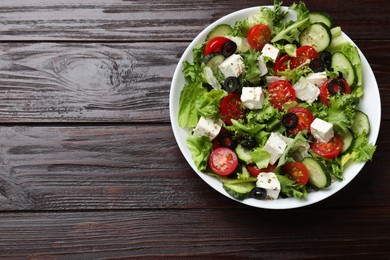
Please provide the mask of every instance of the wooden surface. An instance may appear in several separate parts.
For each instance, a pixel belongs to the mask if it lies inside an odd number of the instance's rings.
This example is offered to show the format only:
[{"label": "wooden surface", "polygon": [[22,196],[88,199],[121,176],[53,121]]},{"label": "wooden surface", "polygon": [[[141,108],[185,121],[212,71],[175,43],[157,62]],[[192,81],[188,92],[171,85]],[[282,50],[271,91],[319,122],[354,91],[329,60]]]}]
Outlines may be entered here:
[{"label": "wooden surface", "polygon": [[[168,99],[173,72],[182,54],[193,38],[210,23],[225,15],[246,7],[272,4],[272,1],[186,1],[180,0],[164,1],[75,0],[31,1],[1,0],[0,5],[0,259],[87,259],[141,257],[186,257],[209,258],[215,257],[260,258],[319,258],[390,259],[390,172],[388,164],[390,157],[390,36],[388,28],[389,1],[358,0],[354,2],[337,0],[327,2],[311,0],[306,2],[310,10],[329,12],[362,50],[373,69],[379,85],[382,103],[382,123],[374,160],[366,164],[362,171],[347,187],[325,201],[300,209],[275,211],[251,208],[232,201],[213,190],[194,173],[181,154],[174,139],[170,123]],[[287,6],[293,1],[283,1]]]}]

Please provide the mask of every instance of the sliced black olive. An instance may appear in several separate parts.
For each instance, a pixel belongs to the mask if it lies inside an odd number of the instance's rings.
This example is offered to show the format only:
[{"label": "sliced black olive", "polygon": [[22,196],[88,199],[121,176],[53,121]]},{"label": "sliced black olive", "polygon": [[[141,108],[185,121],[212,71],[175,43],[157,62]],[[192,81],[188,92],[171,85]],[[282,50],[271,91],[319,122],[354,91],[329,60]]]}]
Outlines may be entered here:
[{"label": "sliced black olive", "polygon": [[296,127],[298,123],[298,118],[296,114],[292,113],[288,112],[290,113],[285,114],[282,118],[282,123],[287,129],[291,129]]},{"label": "sliced black olive", "polygon": [[236,77],[232,76],[227,78],[226,78],[223,85],[224,90],[225,90],[229,93],[235,92],[239,89],[240,85],[239,79]]},{"label": "sliced black olive", "polygon": [[328,83],[328,89],[329,93],[333,96],[337,94],[337,93],[344,94],[345,92],[345,84],[343,80],[339,78],[336,78],[332,80]]},{"label": "sliced black olive", "polygon": [[257,142],[254,140],[243,140],[241,143],[241,144],[245,149],[250,150],[251,150],[257,146]]},{"label": "sliced black olive", "polygon": [[315,59],[314,59],[310,62],[309,66],[311,70],[312,68],[312,71],[316,73],[318,72],[322,72],[326,70],[326,65],[324,61],[319,58]]},{"label": "sliced black olive", "polygon": [[319,53],[320,59],[325,63],[327,70],[331,71],[331,63],[332,55],[331,53],[327,51],[322,51],[324,52]]},{"label": "sliced black olive", "polygon": [[231,41],[228,41],[224,43],[222,47],[222,52],[223,56],[228,57],[235,53],[237,49],[237,46],[235,42]]},{"label": "sliced black olive", "polygon": [[237,146],[237,142],[235,141],[230,133],[226,132],[224,133],[222,133],[219,138],[219,142],[220,146],[229,148],[233,150]]},{"label": "sliced black olive", "polygon": [[262,200],[266,199],[267,195],[267,191],[264,188],[256,187],[251,190],[251,197],[255,199]]}]

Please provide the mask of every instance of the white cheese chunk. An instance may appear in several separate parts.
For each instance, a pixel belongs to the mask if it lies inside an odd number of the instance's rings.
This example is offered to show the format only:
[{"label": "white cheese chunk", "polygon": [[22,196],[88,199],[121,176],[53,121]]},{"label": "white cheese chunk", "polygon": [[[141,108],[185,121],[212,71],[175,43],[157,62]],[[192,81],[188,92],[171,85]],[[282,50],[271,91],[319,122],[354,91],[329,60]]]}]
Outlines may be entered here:
[{"label": "white cheese chunk", "polygon": [[261,54],[258,58],[258,61],[260,73],[260,77],[265,75],[269,72],[268,71],[266,64],[264,60],[264,58]]},{"label": "white cheese chunk", "polygon": [[269,85],[274,82],[280,80],[286,80],[286,77],[282,76],[267,76],[265,78],[266,80],[266,84]]},{"label": "white cheese chunk", "polygon": [[213,88],[218,90],[221,89],[221,85],[218,81],[214,75],[212,70],[211,68],[206,66],[204,69],[205,78],[206,80]]},{"label": "white cheese chunk", "polygon": [[311,133],[314,137],[316,139],[321,142],[325,142],[326,143],[330,141],[333,137],[334,135],[333,124],[327,122],[319,118],[315,118],[315,120],[310,124]]},{"label": "white cheese chunk", "polygon": [[327,80],[327,77],[325,72],[319,72],[317,73],[309,73],[306,77],[307,81],[312,84],[319,88],[320,88],[324,81]]},{"label": "white cheese chunk", "polygon": [[245,66],[243,60],[241,56],[237,54],[234,54],[230,56],[225,60],[218,66],[219,69],[225,77],[226,78],[230,77],[232,76],[237,77],[242,74],[245,70]]},{"label": "white cheese chunk", "polygon": [[247,51],[251,48],[247,39],[243,37],[231,36],[224,36],[229,39],[235,43],[236,43],[237,47],[236,53],[246,52]]},{"label": "white cheese chunk", "polygon": [[263,92],[261,87],[243,87],[242,90],[241,98],[240,98],[243,104],[243,105],[249,109],[260,109],[263,107],[264,99],[264,92]]},{"label": "white cheese chunk", "polygon": [[267,192],[267,199],[277,199],[279,195],[281,189],[281,185],[275,173],[271,172],[263,172],[258,175],[257,179],[256,186],[265,189]]},{"label": "white cheese chunk", "polygon": [[293,86],[297,98],[310,104],[311,104],[317,99],[320,92],[319,88],[312,84],[308,82],[306,78],[302,76]]},{"label": "white cheese chunk", "polygon": [[271,134],[267,141],[265,145],[262,149],[270,153],[270,164],[274,164],[278,160],[285,150],[287,146],[287,140],[283,140],[285,139],[281,137],[279,133],[271,133]]},{"label": "white cheese chunk", "polygon": [[262,54],[264,57],[268,57],[272,59],[273,62],[275,62],[279,56],[280,54],[280,50],[271,44],[267,43],[263,48],[262,50]]},{"label": "white cheese chunk", "polygon": [[222,122],[218,121],[215,121],[212,119],[201,117],[198,123],[193,132],[194,135],[199,136],[205,136],[212,140],[217,136],[220,131],[222,126]]}]

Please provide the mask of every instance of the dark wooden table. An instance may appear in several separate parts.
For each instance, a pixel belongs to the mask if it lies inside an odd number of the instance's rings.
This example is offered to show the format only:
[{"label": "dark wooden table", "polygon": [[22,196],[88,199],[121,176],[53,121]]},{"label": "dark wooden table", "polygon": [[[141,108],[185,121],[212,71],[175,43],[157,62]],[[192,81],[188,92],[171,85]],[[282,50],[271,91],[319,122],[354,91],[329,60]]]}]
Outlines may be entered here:
[{"label": "dark wooden table", "polygon": [[390,63],[389,2],[362,0],[305,1],[312,11],[327,11],[360,48],[370,63],[378,81],[382,102],[382,124],[374,158],[348,186],[329,199],[304,208],[291,210],[267,210],[248,207],[233,201],[214,191],[195,174],[180,153],[171,129],[168,100],[173,72],[183,52],[193,38],[210,23],[227,14],[246,7],[273,4],[271,0],[263,1],[194,1],[176,0],[166,1],[74,0],[58,1],[28,0],[1,0],[0,6],[0,259],[26,258],[35,259],[85,259],[135,257],[205,257],[310,258],[351,257],[365,259],[390,258],[390,98]]}]

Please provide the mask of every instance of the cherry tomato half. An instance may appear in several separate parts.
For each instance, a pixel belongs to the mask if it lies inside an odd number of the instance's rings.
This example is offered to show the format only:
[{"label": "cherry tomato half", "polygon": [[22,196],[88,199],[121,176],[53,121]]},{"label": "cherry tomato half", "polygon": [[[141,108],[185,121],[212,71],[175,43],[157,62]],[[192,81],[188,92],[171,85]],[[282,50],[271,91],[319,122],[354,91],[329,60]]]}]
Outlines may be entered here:
[{"label": "cherry tomato half", "polygon": [[236,119],[234,120],[243,119],[245,115],[245,111],[243,107],[242,108],[242,103],[240,98],[240,94],[236,93],[230,93],[221,100],[220,105],[220,113],[222,117],[222,119],[227,125],[231,125],[232,124],[231,119]]},{"label": "cherry tomato half", "polygon": [[311,60],[319,58],[319,54],[318,53],[313,47],[309,46],[302,46],[296,49],[296,57],[293,58],[291,62],[291,68],[293,69],[298,67],[303,64],[308,60],[311,61]]},{"label": "cherry tomato half", "polygon": [[336,79],[331,79],[324,81],[320,88],[320,99],[323,104],[327,106],[329,106],[329,98],[334,95],[332,95],[329,91],[329,87],[331,87],[335,93],[350,94],[351,92],[350,86],[348,84],[345,80],[345,79],[338,78]]},{"label": "cherry tomato half", "polygon": [[268,86],[268,91],[270,99],[269,100],[270,102],[275,108],[282,109],[282,105],[290,101],[294,101],[296,98],[295,90],[289,82],[284,80],[279,80],[272,83]]},{"label": "cherry tomato half", "polygon": [[263,24],[257,24],[250,29],[247,34],[247,39],[250,46],[255,49],[259,51],[261,51],[265,45],[266,43],[270,42],[271,38],[271,31],[269,27],[267,25]]},{"label": "cherry tomato half", "polygon": [[293,135],[297,135],[300,131],[304,130],[308,130],[309,133],[310,131],[310,126],[313,121],[314,121],[314,117],[312,113],[307,109],[302,107],[294,107],[296,108],[291,108],[288,113],[292,113],[296,115],[298,119],[297,125],[293,128],[288,128],[288,132]]},{"label": "cherry tomato half", "polygon": [[238,160],[237,156],[231,149],[223,147],[221,147],[216,149],[210,154],[208,163],[212,171],[219,175],[226,176],[230,174],[235,170],[238,165]]},{"label": "cherry tomato half", "polygon": [[289,65],[287,64],[291,63],[292,57],[288,56],[289,55],[285,55],[276,61],[276,62],[274,66],[274,73],[276,76],[279,75],[278,72],[285,71],[288,67]]},{"label": "cherry tomato half", "polygon": [[327,143],[321,142],[315,139],[310,146],[313,151],[314,152],[320,156],[330,159],[332,159],[338,156],[342,149],[342,140],[336,133],[333,138]]},{"label": "cherry tomato half", "polygon": [[294,182],[299,184],[306,185],[309,179],[309,174],[307,169],[303,163],[299,162],[294,162],[292,163],[287,163],[282,167],[282,171],[288,175],[289,179],[293,180]]},{"label": "cherry tomato half", "polygon": [[255,165],[257,164],[250,164],[246,166],[249,172],[252,176],[256,177],[262,172],[274,172],[276,167],[277,166],[269,164],[266,168],[262,168],[260,169]]},{"label": "cherry tomato half", "polygon": [[222,46],[230,39],[221,36],[217,36],[217,37],[212,38],[206,43],[203,54],[206,56],[212,53],[219,52],[223,51],[222,50]]}]

